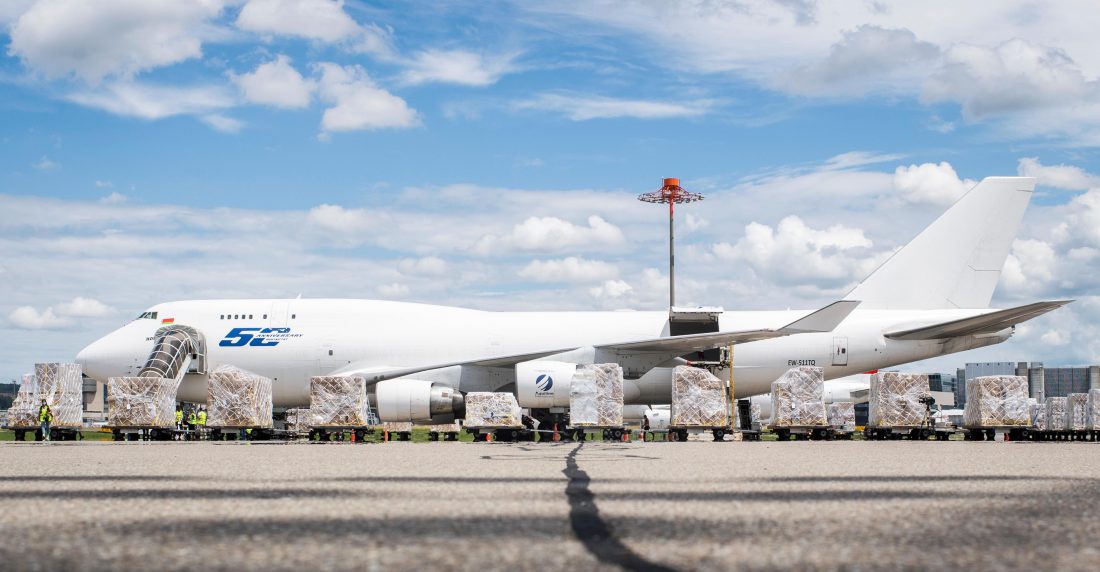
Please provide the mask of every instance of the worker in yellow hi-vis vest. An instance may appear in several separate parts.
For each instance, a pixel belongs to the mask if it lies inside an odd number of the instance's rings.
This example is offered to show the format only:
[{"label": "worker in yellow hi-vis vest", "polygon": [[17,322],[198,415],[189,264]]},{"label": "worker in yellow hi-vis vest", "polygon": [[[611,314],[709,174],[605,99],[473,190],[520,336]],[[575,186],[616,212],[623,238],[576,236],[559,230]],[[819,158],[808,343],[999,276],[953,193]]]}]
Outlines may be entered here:
[{"label": "worker in yellow hi-vis vest", "polygon": [[204,407],[200,409],[197,415],[197,421],[198,429],[200,433],[199,437],[201,438],[205,431],[206,424],[207,420],[207,413]]},{"label": "worker in yellow hi-vis vest", "polygon": [[42,434],[42,440],[46,441],[50,441],[51,424],[53,417],[52,412],[48,404],[43,402],[39,410],[39,417],[41,436]]}]

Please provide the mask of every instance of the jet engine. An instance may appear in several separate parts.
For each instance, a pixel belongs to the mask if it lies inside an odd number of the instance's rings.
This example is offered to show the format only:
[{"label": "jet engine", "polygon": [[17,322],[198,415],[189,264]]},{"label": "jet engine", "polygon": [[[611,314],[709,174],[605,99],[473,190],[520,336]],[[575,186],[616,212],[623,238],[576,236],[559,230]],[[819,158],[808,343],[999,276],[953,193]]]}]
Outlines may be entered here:
[{"label": "jet engine", "polygon": [[515,367],[516,373],[517,401],[521,407],[535,408],[568,407],[571,382],[578,364],[565,362],[539,360],[518,363]]},{"label": "jet engine", "polygon": [[416,422],[447,422],[457,416],[464,415],[464,400],[462,394],[452,387],[424,380],[408,379],[393,379],[379,382],[376,387],[377,410],[380,421],[401,422],[409,421]]}]

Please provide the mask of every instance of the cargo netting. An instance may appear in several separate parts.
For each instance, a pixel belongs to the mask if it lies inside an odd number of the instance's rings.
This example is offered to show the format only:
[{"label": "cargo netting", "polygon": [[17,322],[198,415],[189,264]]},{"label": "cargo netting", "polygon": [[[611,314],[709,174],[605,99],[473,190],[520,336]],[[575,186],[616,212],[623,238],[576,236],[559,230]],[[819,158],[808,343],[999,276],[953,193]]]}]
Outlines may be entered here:
[{"label": "cargo netting", "polygon": [[522,427],[522,413],[513,393],[472,392],[465,395],[466,411],[464,426],[470,428]]},{"label": "cargo netting", "polygon": [[1082,431],[1088,429],[1088,393],[1069,393],[1066,398],[1066,422],[1065,429],[1071,431]]},{"label": "cargo netting", "polygon": [[286,420],[286,431],[295,432],[308,431],[310,422],[310,410],[307,408],[296,408],[292,409],[288,409],[285,414]]},{"label": "cargo netting", "polygon": [[1066,417],[1067,401],[1065,397],[1048,397],[1045,402],[1046,408],[1046,424],[1047,430],[1054,431],[1058,431],[1065,430],[1066,422],[1065,424]]},{"label": "cargo netting", "polygon": [[34,374],[24,374],[22,383],[7,413],[7,426],[14,428],[35,428],[39,426],[39,409],[41,402],[38,397],[36,380]]},{"label": "cargo netting", "polygon": [[719,379],[707,370],[689,366],[676,366],[673,371],[672,398],[670,417],[670,425],[676,427],[729,427],[729,402],[726,382]]},{"label": "cargo netting", "polygon": [[772,384],[771,394],[773,409],[772,426],[828,426],[827,414],[823,398],[824,380],[823,368],[803,366],[790,369]]},{"label": "cargo netting", "polygon": [[926,409],[919,399],[929,394],[929,382],[927,374],[908,374],[896,372],[880,372],[871,376],[870,381],[868,426],[881,427],[920,426],[924,421]]},{"label": "cargo netting", "polygon": [[310,427],[364,427],[370,425],[370,407],[367,395],[365,378],[353,376],[315,376],[311,378],[310,389],[311,402],[310,411]]},{"label": "cargo netting", "polygon": [[752,403],[750,406],[750,422],[752,430],[759,430],[762,422],[762,406],[758,403]]},{"label": "cargo netting", "polygon": [[156,377],[113,377],[108,379],[107,388],[108,418],[107,423],[110,427],[161,428],[171,428],[175,426],[175,408],[177,392],[180,380]]},{"label": "cargo netting", "polygon": [[456,433],[460,432],[462,428],[460,423],[456,420],[454,423],[444,424],[434,424],[428,426],[429,431],[440,433]]},{"label": "cargo netting", "polygon": [[382,422],[382,430],[392,433],[411,432],[414,425],[410,422]]},{"label": "cargo netting", "polygon": [[829,425],[835,430],[845,432],[854,432],[856,427],[855,412],[855,404],[851,402],[835,402],[827,405],[827,417]]},{"label": "cargo netting", "polygon": [[1089,428],[1093,430],[1100,430],[1100,388],[1089,389],[1088,396],[1088,418]]},{"label": "cargo netting", "polygon": [[208,381],[208,414],[207,425],[213,427],[239,427],[272,428],[272,379],[229,365],[222,365],[210,373]]},{"label": "cargo netting", "polygon": [[1032,425],[1038,430],[1042,431],[1049,430],[1046,417],[1046,404],[1037,402],[1030,405]]},{"label": "cargo netting", "polygon": [[580,427],[621,427],[623,423],[623,379],[621,367],[613,362],[606,364],[582,365],[576,371],[570,385],[570,425]]},{"label": "cargo netting", "polygon": [[964,427],[975,428],[1010,426],[1030,426],[1031,419],[1027,379],[1021,376],[983,376],[966,380],[966,395],[967,399],[964,410]]}]

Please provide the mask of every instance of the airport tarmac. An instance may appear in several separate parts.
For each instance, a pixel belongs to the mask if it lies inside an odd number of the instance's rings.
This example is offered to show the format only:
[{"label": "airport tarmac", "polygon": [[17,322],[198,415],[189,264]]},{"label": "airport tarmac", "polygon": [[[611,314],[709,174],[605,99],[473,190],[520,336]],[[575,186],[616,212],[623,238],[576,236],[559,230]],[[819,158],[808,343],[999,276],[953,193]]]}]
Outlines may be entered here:
[{"label": "airport tarmac", "polygon": [[7,443],[0,446],[0,568],[7,570],[386,570],[662,570],[793,569],[902,570],[906,569],[1095,570],[1100,566],[1100,445],[1085,443],[852,442],[690,443],[429,444]]}]

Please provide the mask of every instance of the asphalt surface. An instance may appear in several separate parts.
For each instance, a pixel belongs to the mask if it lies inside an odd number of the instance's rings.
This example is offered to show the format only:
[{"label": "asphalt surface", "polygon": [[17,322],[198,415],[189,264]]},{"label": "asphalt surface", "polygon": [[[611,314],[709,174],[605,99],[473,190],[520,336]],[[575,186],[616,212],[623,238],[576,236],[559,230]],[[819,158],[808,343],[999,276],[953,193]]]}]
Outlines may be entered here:
[{"label": "asphalt surface", "polygon": [[0,445],[0,570],[386,570],[787,570],[904,570],[909,569],[1100,570],[1100,443],[856,442],[688,443],[557,444],[451,443],[414,444],[58,443]]}]

